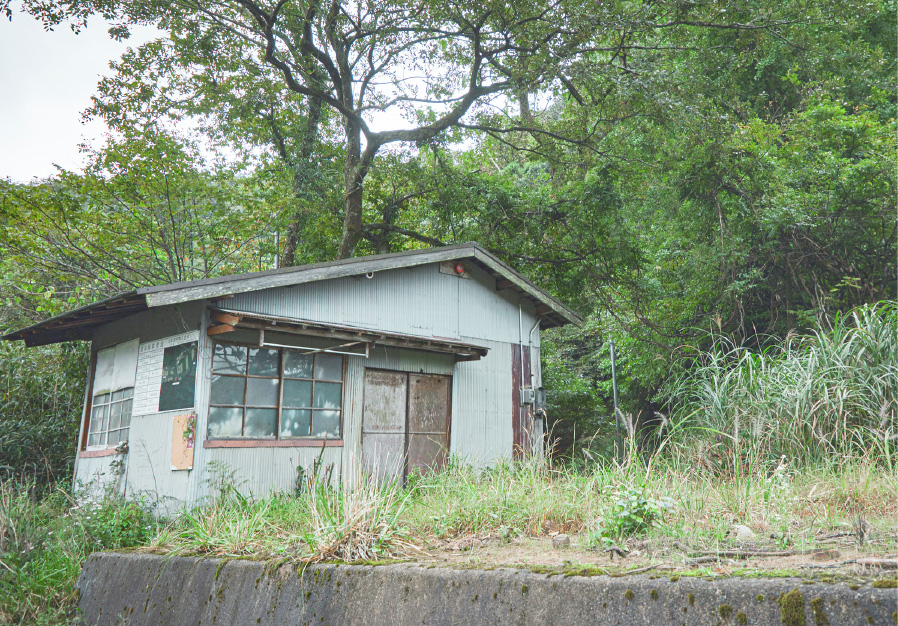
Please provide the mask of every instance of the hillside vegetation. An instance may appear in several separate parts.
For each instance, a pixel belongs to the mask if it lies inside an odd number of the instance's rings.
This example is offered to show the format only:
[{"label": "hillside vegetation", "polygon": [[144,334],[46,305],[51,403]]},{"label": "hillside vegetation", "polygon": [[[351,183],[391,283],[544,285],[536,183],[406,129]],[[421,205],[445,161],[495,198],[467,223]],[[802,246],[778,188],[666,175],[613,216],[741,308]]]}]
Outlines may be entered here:
[{"label": "hillside vegetation", "polygon": [[[639,539],[708,548],[734,523],[750,526],[778,545],[798,549],[840,532],[858,549],[876,552],[893,544],[896,515],[898,228],[896,197],[896,5],[894,0],[583,2],[522,3],[501,1],[334,4],[334,16],[301,1],[196,3],[192,0],[58,3],[0,1],[0,10],[12,23],[37,17],[48,28],[92,28],[105,17],[112,37],[124,39],[133,25],[153,25],[159,37],[128,51],[104,73],[84,117],[107,124],[107,142],[84,147],[83,167],[29,183],[0,178],[0,332],[4,333],[132,288],[475,240],[584,316],[584,326],[547,330],[541,338],[552,452],[544,462],[477,472],[457,458],[446,474],[416,479],[409,487],[338,492],[313,479],[295,494],[244,494],[238,477],[224,482],[218,500],[174,519],[156,519],[152,500],[84,502],[71,480],[88,347],[74,343],[26,349],[21,344],[0,344],[0,621],[61,624],[74,619],[72,586],[80,564],[93,549],[136,547],[172,553],[359,559],[411,554],[492,536],[509,540],[565,530],[587,550]],[[613,409],[610,350],[616,344],[619,411]]]}]

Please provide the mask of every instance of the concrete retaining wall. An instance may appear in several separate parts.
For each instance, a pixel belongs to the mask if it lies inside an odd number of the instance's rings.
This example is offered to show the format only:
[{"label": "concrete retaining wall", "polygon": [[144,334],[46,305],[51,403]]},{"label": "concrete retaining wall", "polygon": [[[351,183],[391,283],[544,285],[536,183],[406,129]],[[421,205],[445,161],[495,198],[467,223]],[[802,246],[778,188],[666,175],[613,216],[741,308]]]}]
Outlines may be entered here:
[{"label": "concrete retaining wall", "polygon": [[298,570],[292,565],[277,566],[256,561],[161,557],[150,555],[102,553],[89,557],[79,580],[83,617],[88,625],[226,626],[287,625],[393,626],[466,624],[471,625],[623,625],[627,626],[710,625],[865,626],[869,624],[893,625],[898,603],[898,590],[873,588],[869,583],[854,589],[846,583],[804,583],[801,579],[787,578],[707,580],[693,577],[674,579],[644,575],[623,577],[548,576],[515,569],[457,570],[404,564],[377,566],[320,565]]}]

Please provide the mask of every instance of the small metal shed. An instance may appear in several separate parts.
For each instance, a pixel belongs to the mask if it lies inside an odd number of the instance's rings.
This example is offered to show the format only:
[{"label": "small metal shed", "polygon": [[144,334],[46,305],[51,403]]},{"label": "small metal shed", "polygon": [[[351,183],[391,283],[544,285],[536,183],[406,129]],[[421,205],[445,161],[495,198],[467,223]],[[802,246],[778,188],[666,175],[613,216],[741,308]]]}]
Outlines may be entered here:
[{"label": "small metal shed", "polygon": [[450,455],[477,466],[542,454],[540,330],[581,321],[578,315],[477,244],[467,244],[373,256],[138,289],[81,308],[3,336],[32,346],[74,340],[91,340],[92,350],[75,470],[75,480],[99,488],[112,482],[127,495],[147,495],[169,511],[201,502],[212,491],[215,472],[234,475],[242,489],[256,495],[295,489],[297,476],[317,462],[331,469],[332,479],[351,484],[363,470],[387,477],[440,469]]}]

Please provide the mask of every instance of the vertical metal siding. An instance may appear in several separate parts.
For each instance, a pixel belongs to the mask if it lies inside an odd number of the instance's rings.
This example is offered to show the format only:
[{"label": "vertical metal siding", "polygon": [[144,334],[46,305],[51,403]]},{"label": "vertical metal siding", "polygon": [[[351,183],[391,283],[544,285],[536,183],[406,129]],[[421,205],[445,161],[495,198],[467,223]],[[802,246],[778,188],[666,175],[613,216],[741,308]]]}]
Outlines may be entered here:
[{"label": "vertical metal siding", "polygon": [[[175,414],[170,412],[159,418],[157,413],[145,416],[133,416],[129,432],[129,452],[125,459],[124,487],[127,494],[167,495],[179,499],[184,498],[186,480],[170,477],[171,416]],[[200,328],[205,316],[205,302],[193,302],[148,311],[108,324],[97,329],[92,338],[92,351],[136,338],[143,342],[155,340]],[[75,467],[75,480],[86,484],[103,468],[119,457],[113,456],[90,459],[78,458]],[[150,455],[146,455],[146,450],[155,451]],[[199,392],[195,402],[200,403]],[[78,444],[80,450],[80,430]]]},{"label": "vertical metal siding", "polygon": [[[470,268],[471,280],[461,280],[459,311],[459,337],[464,341],[481,343],[485,340],[510,343],[518,343],[522,332],[524,345],[527,344],[529,330],[536,321],[535,308],[531,301],[522,297],[519,292],[508,289],[497,291],[495,279],[479,267]],[[534,346],[539,345],[538,333],[534,330]],[[519,315],[519,304],[522,312],[522,321]]]},{"label": "vertical metal siding", "polygon": [[170,514],[187,504],[188,471],[171,471],[171,457],[173,416],[187,411],[176,411],[166,413],[137,416],[132,419],[129,435],[129,449],[127,463],[126,496],[143,496],[156,503],[163,513]]},{"label": "vertical metal siding", "polygon": [[511,369],[511,347],[510,343],[484,342],[490,349],[487,357],[478,361],[460,362],[456,365],[454,378],[452,403],[453,409],[451,432],[450,453],[464,462],[477,466],[491,465],[502,459],[510,459],[512,450],[511,400],[509,390],[512,384]]},{"label": "vertical metal siding", "polygon": [[187,502],[191,505],[197,505],[207,492],[206,476],[204,470],[208,461],[208,450],[203,447],[203,442],[206,440],[209,398],[211,381],[212,340],[206,333],[209,322],[208,315],[204,314],[200,328],[198,345],[197,362],[198,368],[196,380],[196,400],[197,428],[194,453],[194,469],[189,472],[187,490]]},{"label": "vertical metal siding", "polygon": [[227,301],[227,308],[325,322],[420,335],[458,338],[458,311],[459,283],[468,281],[439,273],[437,264],[378,272],[370,280],[364,276],[342,278],[236,295],[233,299]]},{"label": "vertical metal siding", "polygon": [[[514,290],[495,290],[496,281],[490,274],[476,266],[469,267],[470,280],[440,273],[437,263],[413,268],[377,272],[371,280],[363,276],[344,278],[240,294],[227,301],[227,308],[239,310],[418,335],[465,339],[479,343],[484,340],[517,343],[519,339],[519,302],[523,310],[524,342],[536,318],[534,305]],[[539,345],[538,333],[534,333],[534,345]]]},{"label": "vertical metal siding", "polygon": [[[214,496],[213,487],[209,482],[216,477],[217,472],[234,473],[236,480],[235,486],[244,496],[263,497],[275,493],[293,493],[296,484],[297,468],[302,467],[306,472],[310,472],[315,461],[321,454],[321,448],[206,448],[205,463],[197,472],[200,487],[195,503],[201,503],[204,498]],[[342,448],[329,447],[324,449],[322,461],[324,467],[334,465],[333,478],[335,482],[340,480],[342,461]]]},{"label": "vertical metal siding", "polygon": [[115,477],[110,465],[114,461],[120,458],[116,455],[93,458],[82,458],[78,460],[76,480],[75,479],[76,488],[85,490],[85,495],[95,499],[100,499],[103,495],[106,487]]}]

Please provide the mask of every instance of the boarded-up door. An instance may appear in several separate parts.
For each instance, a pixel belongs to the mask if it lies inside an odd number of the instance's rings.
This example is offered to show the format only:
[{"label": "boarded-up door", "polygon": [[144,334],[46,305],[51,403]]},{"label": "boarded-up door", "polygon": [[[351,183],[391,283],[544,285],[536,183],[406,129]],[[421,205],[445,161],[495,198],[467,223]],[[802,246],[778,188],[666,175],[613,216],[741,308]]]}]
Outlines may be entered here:
[{"label": "boarded-up door", "polygon": [[421,473],[442,469],[446,463],[449,440],[449,426],[451,411],[451,377],[439,375],[409,374],[408,447],[407,472],[417,471]]},{"label": "boarded-up door", "polygon": [[523,347],[523,360],[522,356],[522,346],[513,343],[512,348],[512,419],[513,441],[513,460],[518,461],[529,459],[534,448],[534,421],[529,404],[521,406],[521,386],[531,386],[531,358],[529,346]]},{"label": "boarded-up door", "polygon": [[447,376],[366,369],[362,437],[363,464],[368,472],[381,478],[405,477],[410,470],[422,472],[438,470],[445,466],[447,457],[451,408],[451,377]]},{"label": "boarded-up door", "polygon": [[366,369],[365,374],[364,403],[362,431],[362,451],[364,467],[368,473],[382,479],[395,477],[402,474],[404,467],[406,424],[407,386],[408,382],[406,373]]}]

